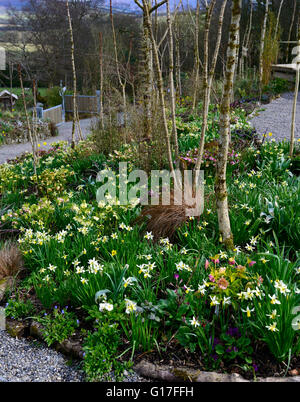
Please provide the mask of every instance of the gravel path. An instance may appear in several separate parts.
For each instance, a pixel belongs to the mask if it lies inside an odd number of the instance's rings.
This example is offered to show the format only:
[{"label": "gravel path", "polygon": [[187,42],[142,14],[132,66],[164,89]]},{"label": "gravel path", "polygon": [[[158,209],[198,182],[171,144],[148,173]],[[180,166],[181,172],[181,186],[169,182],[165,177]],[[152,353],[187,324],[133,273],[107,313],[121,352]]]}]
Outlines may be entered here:
[{"label": "gravel path", "polygon": [[[8,159],[13,159],[18,156],[25,152],[32,152],[32,148],[29,142],[27,143],[6,145],[0,146],[0,164],[5,163]],[[43,150],[47,150],[51,148],[51,144],[55,142],[62,141],[66,141],[71,142],[72,126],[72,122],[67,122],[58,127],[59,135],[54,137],[51,137],[41,141],[39,149]],[[86,119],[80,120],[80,124],[83,136],[85,139],[90,132],[90,128],[93,123],[95,118]],[[43,145],[43,141],[47,143],[47,145]],[[77,128],[76,131],[77,134]]]},{"label": "gravel path", "polygon": [[[260,135],[271,132],[272,136],[266,138],[271,139],[273,138],[277,141],[282,141],[285,137],[288,141],[290,138],[292,109],[294,94],[290,92],[281,95],[281,97],[266,105],[261,105],[261,109],[265,109],[257,114],[259,115],[253,117],[250,122]],[[295,140],[300,139],[300,94],[298,98],[296,114]]]},{"label": "gravel path", "polygon": [[80,382],[84,381],[84,375],[75,364],[70,365],[66,365],[66,358],[59,353],[40,344],[29,342],[24,339],[17,339],[13,338],[4,331],[0,331],[0,383],[3,382]]},{"label": "gravel path", "polygon": [[[79,362],[74,361],[70,364],[67,364],[68,359],[62,354],[53,349],[49,348],[44,344],[38,341],[29,341],[23,338],[19,339],[11,337],[5,330],[0,330],[0,383],[3,382],[85,382],[85,375],[79,366]],[[140,377],[136,372],[124,373],[123,382],[149,382],[150,380]],[[112,382],[116,382],[113,371],[110,375]]]}]

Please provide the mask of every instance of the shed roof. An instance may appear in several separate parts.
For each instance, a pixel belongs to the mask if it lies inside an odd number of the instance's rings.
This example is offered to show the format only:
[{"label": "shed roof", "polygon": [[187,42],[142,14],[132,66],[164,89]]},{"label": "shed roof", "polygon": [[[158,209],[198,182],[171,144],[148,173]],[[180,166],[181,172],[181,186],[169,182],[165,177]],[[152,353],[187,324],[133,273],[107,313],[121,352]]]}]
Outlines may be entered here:
[{"label": "shed roof", "polygon": [[0,92],[0,98],[12,97],[13,98],[16,100],[18,99],[18,96],[14,94],[9,92],[10,91],[4,90]]}]

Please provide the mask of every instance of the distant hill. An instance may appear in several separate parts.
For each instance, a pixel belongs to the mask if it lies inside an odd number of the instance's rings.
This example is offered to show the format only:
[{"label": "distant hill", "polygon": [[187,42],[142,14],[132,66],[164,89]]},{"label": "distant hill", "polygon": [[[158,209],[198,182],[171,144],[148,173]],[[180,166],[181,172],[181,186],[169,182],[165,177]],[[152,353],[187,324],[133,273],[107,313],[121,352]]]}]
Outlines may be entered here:
[{"label": "distant hill", "polygon": [[[126,13],[139,12],[139,7],[135,4],[134,0],[113,0],[113,7],[115,11],[122,12]],[[6,8],[10,5],[18,9],[21,9],[23,5],[28,1],[26,0],[1,0],[2,5],[1,3],[0,10],[0,15],[4,12],[5,8]],[[108,9],[109,5],[109,0],[104,0],[104,9]],[[189,0],[189,3],[192,8],[195,4],[197,0]],[[174,1],[170,1],[172,7],[174,3]],[[188,2],[186,1],[188,0],[183,0],[183,4]],[[176,2],[177,4],[178,0]],[[161,8],[164,9],[164,7]]]},{"label": "distant hill", "polygon": [[3,0],[0,2],[4,4],[0,6],[3,8],[5,8],[10,6],[10,5],[18,9],[20,9],[24,4],[24,0]]}]

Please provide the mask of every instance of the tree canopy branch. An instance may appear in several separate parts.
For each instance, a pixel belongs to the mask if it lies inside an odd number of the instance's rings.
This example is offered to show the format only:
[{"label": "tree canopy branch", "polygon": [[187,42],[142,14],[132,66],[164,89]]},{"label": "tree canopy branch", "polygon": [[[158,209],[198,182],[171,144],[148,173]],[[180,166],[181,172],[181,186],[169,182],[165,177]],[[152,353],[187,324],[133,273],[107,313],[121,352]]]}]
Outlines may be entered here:
[{"label": "tree canopy branch", "polygon": [[151,8],[149,12],[150,14],[161,6],[163,5],[168,1],[166,0],[162,0],[161,2],[156,4],[156,5]]},{"label": "tree canopy branch", "polygon": [[139,7],[143,10],[143,6],[140,4],[138,0],[134,0],[134,1],[137,5]]}]

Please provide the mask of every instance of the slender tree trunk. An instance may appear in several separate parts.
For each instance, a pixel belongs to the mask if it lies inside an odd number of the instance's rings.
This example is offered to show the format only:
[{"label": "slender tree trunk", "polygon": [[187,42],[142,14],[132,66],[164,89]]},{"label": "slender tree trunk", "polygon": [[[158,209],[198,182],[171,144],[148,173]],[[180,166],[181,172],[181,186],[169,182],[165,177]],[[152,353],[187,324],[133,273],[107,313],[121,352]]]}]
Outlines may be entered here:
[{"label": "slender tree trunk", "polygon": [[269,5],[269,0],[265,0],[265,10],[263,23],[261,35],[260,46],[259,66],[259,84],[260,98],[261,100],[262,92],[263,70],[263,59],[264,47],[266,31],[267,22]]},{"label": "slender tree trunk", "polygon": [[[277,16],[277,19],[276,24],[274,37],[277,38],[277,36],[279,28],[281,12],[284,0],[281,0]],[[278,59],[278,54],[277,52],[276,59],[276,64]],[[280,39],[279,37],[278,40]]]},{"label": "slender tree trunk", "polygon": [[218,216],[219,229],[222,237],[222,241],[228,249],[232,249],[234,245],[229,216],[227,186],[226,182],[227,160],[229,147],[230,131],[230,100],[233,88],[234,73],[238,47],[238,36],[240,28],[241,6],[243,0],[232,0],[232,7],[231,22],[229,36],[229,41],[227,51],[227,57],[225,78],[224,83],[222,100],[220,108],[220,133],[217,163],[215,189],[217,210]]},{"label": "slender tree trunk", "polygon": [[244,57],[243,68],[244,72],[247,67],[248,69],[248,63],[245,67],[245,65],[247,61],[247,57],[249,53],[250,38],[252,30],[253,11],[253,0],[250,0],[251,9],[250,10],[250,15],[249,28],[247,34],[245,45],[246,50],[245,51],[246,53]]},{"label": "slender tree trunk", "polygon": [[159,58],[157,45],[154,38],[152,28],[151,20],[147,0],[143,0],[143,4],[145,13],[145,20],[148,32],[149,32],[153,52],[154,60],[155,65],[157,74],[157,83],[160,100],[160,104],[162,112],[164,130],[169,166],[170,171],[174,174],[174,168],[173,164],[171,146],[170,139],[170,135],[168,127],[167,112],[164,93],[162,73]]},{"label": "slender tree trunk", "polygon": [[72,24],[68,0],[66,0],[67,17],[68,19],[70,37],[71,47],[71,60],[72,64],[73,84],[73,113],[72,134],[72,146],[74,149],[75,145],[75,134],[76,124],[78,125],[79,135],[79,139],[81,140],[83,139],[80,124],[77,105],[77,85],[76,70],[75,66],[74,47],[74,42]]},{"label": "slender tree trunk", "polygon": [[296,58],[296,74],[295,89],[293,106],[292,113],[291,133],[290,142],[290,150],[289,155],[291,159],[293,156],[294,148],[295,128],[296,111],[299,88],[300,65],[300,30],[299,28],[298,37],[298,50]]},{"label": "slender tree trunk", "polygon": [[[165,4],[167,0],[162,0],[159,2],[156,1],[154,6],[151,7],[151,0],[142,0],[142,2],[139,0],[134,0],[137,6],[142,10],[143,14],[143,33],[142,44],[143,62],[142,67],[143,71],[142,76],[142,84],[143,96],[144,116],[143,126],[144,136],[144,140],[148,141],[152,139],[152,101],[154,104],[153,91],[153,48],[152,50],[153,42],[151,36],[152,33],[149,32],[149,26],[148,21],[150,18],[150,25],[152,30],[151,14],[164,4]],[[150,153],[150,146],[149,151]]]},{"label": "slender tree trunk", "polygon": [[195,170],[198,170],[201,165],[205,139],[205,135],[207,127],[207,121],[209,106],[209,101],[208,96],[210,95],[208,87],[208,74],[209,52],[209,43],[208,45],[209,37],[209,31],[211,23],[212,14],[216,1],[217,0],[212,0],[210,4],[206,6],[205,28],[204,33],[204,52],[203,73],[202,77],[203,85],[202,83],[203,92],[203,96],[202,119],[203,117],[201,132],[200,143],[198,149],[198,154],[196,163]]},{"label": "slender tree trunk", "polygon": [[176,23],[175,28],[176,26],[176,28],[174,32],[175,41],[176,61],[176,94],[179,99],[182,97],[181,75],[181,68],[180,49],[180,40],[179,42],[180,33],[178,24]]},{"label": "slender tree trunk", "polygon": [[124,136],[124,140],[125,144],[127,142],[126,137],[126,133],[127,119],[126,115],[127,111],[126,98],[126,87],[127,81],[126,76],[122,81],[119,65],[118,55],[117,46],[116,35],[114,25],[112,9],[112,0],[110,0],[110,16],[112,31],[113,37],[114,51],[116,67],[118,79],[120,85],[122,89],[122,97],[123,105],[124,121],[125,129]]},{"label": "slender tree trunk", "polygon": [[13,65],[11,61],[9,63],[9,71],[10,87],[10,91],[11,107],[11,112],[13,109],[13,105],[12,88],[13,72]]},{"label": "slender tree trunk", "polygon": [[199,24],[200,6],[200,2],[201,1],[197,0],[196,16],[195,23],[195,34],[194,55],[194,90],[193,95],[192,112],[196,111],[195,110],[197,99],[198,92],[199,78],[200,57],[199,54]]},{"label": "slender tree trunk", "polygon": [[242,44],[242,48],[241,57],[239,59],[239,76],[243,78],[244,77],[243,70],[244,62],[243,49],[245,48],[245,44],[247,36],[247,34],[249,27],[250,22],[251,21],[247,22],[247,23],[243,39]]},{"label": "slender tree trunk", "polygon": [[[235,81],[237,76],[238,70],[238,66],[240,50],[240,30],[238,33],[238,41],[237,56],[235,66],[234,79],[234,83]],[[232,95],[232,101],[234,101],[234,99]],[[233,95],[233,91],[232,94]]]},{"label": "slender tree trunk", "polygon": [[167,23],[168,27],[169,45],[169,77],[170,87],[171,107],[172,129],[173,136],[175,149],[175,161],[177,168],[179,164],[179,154],[178,141],[176,123],[176,98],[174,84],[174,57],[173,34],[171,17],[169,0],[167,0],[166,7],[167,5]]},{"label": "slender tree trunk", "polygon": [[36,111],[37,103],[37,89],[36,80],[33,80],[33,113],[32,130],[33,140],[35,147],[36,151],[37,149],[37,145],[38,141],[37,134],[37,109]]},{"label": "slender tree trunk", "polygon": [[[156,8],[154,15],[154,36],[157,43],[158,37],[158,9]],[[157,6],[157,0],[155,0],[155,6]]]},{"label": "slender tree trunk", "polygon": [[204,62],[203,69],[204,73],[203,80],[203,91],[204,97],[202,113],[202,118],[203,120],[201,130],[201,134],[200,141],[198,149],[197,162],[196,160],[195,170],[199,170],[201,167],[203,156],[205,140],[205,136],[207,128],[208,116],[213,79],[220,47],[222,35],[222,31],[224,16],[225,9],[227,4],[227,0],[223,0],[222,6],[221,6],[219,18],[217,38],[213,57],[211,67],[208,73],[208,47],[209,29],[211,22],[211,18],[213,9],[216,2],[217,1],[213,0],[208,7],[206,17],[205,29],[204,50]]},{"label": "slender tree trunk", "polygon": [[281,12],[284,0],[281,0],[278,12],[276,26],[275,31],[275,35],[274,35],[276,38],[277,34],[279,27]]},{"label": "slender tree trunk", "polygon": [[152,79],[152,54],[150,35],[147,28],[146,19],[145,15],[143,15],[143,75],[143,81],[142,85],[143,89],[143,94],[144,116],[144,136],[145,140],[152,140],[152,132],[151,125],[152,113],[151,111],[153,82]]},{"label": "slender tree trunk", "polygon": [[100,77],[100,122],[102,130],[104,129],[104,123],[103,104],[103,45],[102,32],[99,32],[99,57]]},{"label": "slender tree trunk", "polygon": [[[287,41],[290,42],[292,30],[294,23],[296,13],[297,5],[297,0],[294,0],[294,6],[293,11],[292,18],[289,30],[288,38]],[[289,43],[287,43],[286,54],[286,63],[288,63],[289,55]]]},{"label": "slender tree trunk", "polygon": [[29,136],[29,139],[32,147],[33,159],[34,174],[37,180],[37,158],[36,149],[33,138],[27,108],[25,94],[22,76],[20,63],[18,66],[18,72],[20,83],[22,97],[25,115],[26,117],[27,128]]},{"label": "slender tree trunk", "polygon": [[133,83],[130,84],[132,89],[133,103],[134,108],[136,105],[136,100],[135,91],[135,87],[134,83]]}]

